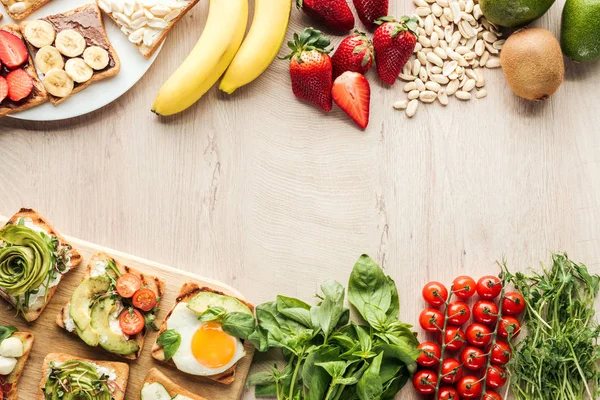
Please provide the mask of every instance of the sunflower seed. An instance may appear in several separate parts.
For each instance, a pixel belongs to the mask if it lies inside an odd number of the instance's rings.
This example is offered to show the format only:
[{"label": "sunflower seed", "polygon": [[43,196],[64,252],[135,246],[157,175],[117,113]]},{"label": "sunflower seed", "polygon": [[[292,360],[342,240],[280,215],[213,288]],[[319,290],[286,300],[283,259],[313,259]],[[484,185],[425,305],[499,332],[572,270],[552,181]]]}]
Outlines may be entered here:
[{"label": "sunflower seed", "polygon": [[415,11],[416,15],[424,17],[430,14],[431,14],[431,10],[429,7],[421,6],[419,7],[417,7]]}]

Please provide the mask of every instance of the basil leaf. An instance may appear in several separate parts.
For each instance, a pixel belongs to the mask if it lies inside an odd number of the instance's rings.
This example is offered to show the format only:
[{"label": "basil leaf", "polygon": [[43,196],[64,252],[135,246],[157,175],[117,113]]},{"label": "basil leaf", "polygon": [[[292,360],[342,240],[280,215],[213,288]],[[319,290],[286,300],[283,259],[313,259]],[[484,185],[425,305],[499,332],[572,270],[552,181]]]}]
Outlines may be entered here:
[{"label": "basil leaf", "polygon": [[222,320],[222,330],[230,335],[244,340],[248,339],[255,329],[255,320],[253,315],[247,313],[235,312],[225,314]]},{"label": "basil leaf", "polygon": [[387,317],[384,311],[380,308],[374,305],[370,304],[365,304],[364,311],[365,313],[364,317],[371,326],[378,331],[386,331]]},{"label": "basil leaf", "polygon": [[302,380],[303,384],[308,390],[308,400],[322,400],[325,396],[331,381],[331,377],[324,369],[317,366],[316,363],[337,360],[339,355],[339,350],[334,347],[320,347],[312,353],[308,355],[302,369]]},{"label": "basil leaf", "polygon": [[258,325],[255,328],[254,332],[251,333],[248,338],[253,344],[259,352],[265,352],[269,350],[268,333],[262,326]]},{"label": "basil leaf", "polygon": [[400,305],[398,291],[395,282],[391,277],[387,276],[386,278],[388,290],[390,291],[391,297],[390,307],[387,309],[386,314],[389,320],[393,321],[397,321],[399,318]]},{"label": "basil leaf", "polygon": [[310,305],[298,299],[288,297],[279,295],[276,301],[277,306],[277,310],[283,315],[288,318],[308,328],[312,328],[312,325],[310,315]]},{"label": "basil leaf", "polygon": [[349,279],[348,288],[348,297],[350,302],[359,312],[366,321],[367,319],[366,305],[370,305],[379,308],[385,313],[392,306],[392,313],[396,307],[392,305],[392,292],[391,292],[388,279],[384,274],[380,267],[367,255],[363,254],[356,263]]},{"label": "basil leaf", "polygon": [[13,326],[0,326],[0,343],[11,336],[13,333],[17,332],[17,328]]},{"label": "basil leaf", "polygon": [[344,287],[336,281],[330,280],[324,283],[321,287],[324,295],[323,301],[319,305],[311,307],[311,318],[313,326],[321,328],[326,339],[336,326],[344,311]]},{"label": "basil leaf", "polygon": [[372,361],[369,367],[365,371],[357,384],[357,394],[360,400],[379,400],[383,392],[382,380],[379,374],[383,357],[383,352],[376,356]]},{"label": "basil leaf", "polygon": [[164,357],[166,361],[170,360],[174,355],[177,351],[181,343],[181,337],[179,333],[173,330],[166,330],[157,338],[157,343],[163,347]]},{"label": "basil leaf", "polygon": [[255,396],[258,397],[276,397],[277,395],[277,388],[275,383],[271,383],[273,384],[263,385],[257,385],[255,388]]},{"label": "basil leaf", "polygon": [[344,361],[330,361],[324,362],[315,363],[315,365],[324,368],[330,376],[334,378],[343,376],[348,364]]},{"label": "basil leaf", "polygon": [[362,326],[354,325],[355,328],[360,346],[361,352],[365,355],[367,355],[371,350],[372,344],[372,340],[369,334],[365,330]]},{"label": "basil leaf", "polygon": [[213,321],[215,320],[219,321],[223,318],[227,311],[223,307],[215,306],[210,306],[208,309],[201,313],[198,319],[203,322]]},{"label": "basil leaf", "polygon": [[301,300],[294,298],[278,295],[276,301],[278,310],[281,312],[282,309],[296,308],[300,308],[308,310],[311,308],[310,305],[306,303]]},{"label": "basil leaf", "polygon": [[249,376],[247,380],[246,386],[248,387],[255,386],[259,386],[257,385],[263,386],[273,384],[275,383],[275,379],[274,375],[272,371],[262,371],[264,372],[259,372]]},{"label": "basil leaf", "polygon": [[374,351],[384,353],[386,358],[394,358],[403,362],[407,367],[409,372],[412,373],[416,372],[417,366],[416,359],[420,356],[420,351],[413,346],[400,341],[393,344],[382,343],[375,345]]}]

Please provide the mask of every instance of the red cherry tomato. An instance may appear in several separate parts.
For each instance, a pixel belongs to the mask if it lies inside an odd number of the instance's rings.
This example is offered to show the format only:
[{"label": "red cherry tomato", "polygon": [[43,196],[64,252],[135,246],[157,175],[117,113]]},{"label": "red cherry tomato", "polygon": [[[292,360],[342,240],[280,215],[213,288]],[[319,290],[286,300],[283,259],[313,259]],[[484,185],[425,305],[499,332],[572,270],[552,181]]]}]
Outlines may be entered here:
[{"label": "red cherry tomato", "polygon": [[422,329],[428,332],[439,332],[443,326],[444,322],[444,316],[439,310],[431,308],[427,308],[421,312],[419,318],[419,322]]},{"label": "red cherry tomato", "polygon": [[476,290],[476,283],[471,277],[467,276],[460,276],[455,278],[453,282],[451,290],[458,297],[462,299],[468,299],[472,297]]},{"label": "red cherry tomato", "polygon": [[479,296],[484,299],[490,300],[496,298],[501,292],[502,284],[499,278],[495,276],[483,276],[477,283],[477,292]]},{"label": "red cherry tomato", "polygon": [[465,376],[458,382],[457,386],[457,390],[462,399],[472,399],[477,397],[481,395],[482,387],[480,382],[477,377],[473,376]]},{"label": "red cherry tomato", "polygon": [[447,358],[442,361],[442,374],[440,378],[443,383],[452,384],[458,381],[462,376],[462,368],[461,364],[457,359],[453,358]]},{"label": "red cherry tomato", "polygon": [[467,340],[470,345],[483,348],[489,345],[491,341],[491,332],[489,328],[485,325],[477,323],[473,323],[467,328],[466,332],[466,336]]},{"label": "red cherry tomato", "polygon": [[142,287],[142,282],[140,278],[130,273],[125,273],[118,278],[116,282],[116,289],[119,295],[123,298],[130,298]]},{"label": "red cherry tomato", "polygon": [[501,396],[497,393],[491,390],[486,390],[485,394],[484,392],[483,400],[503,400]]},{"label": "red cherry tomato", "polygon": [[503,314],[507,315],[511,315],[513,316],[521,314],[524,310],[526,305],[523,297],[520,293],[516,292],[509,292],[505,294],[505,297],[502,302],[502,308]]},{"label": "red cherry tomato", "polygon": [[423,342],[416,348],[422,352],[417,359],[417,363],[422,366],[427,367],[432,367],[438,365],[441,355],[441,350],[438,344],[431,342]]},{"label": "red cherry tomato", "polygon": [[124,334],[129,335],[135,335],[139,333],[143,330],[145,324],[144,322],[144,318],[139,310],[135,309],[125,309],[121,314],[119,320],[119,324]]},{"label": "red cherry tomato", "polygon": [[473,316],[476,321],[483,324],[491,325],[496,323],[498,316],[498,306],[494,302],[486,300],[479,300],[473,307]]},{"label": "red cherry tomato", "polygon": [[506,342],[500,341],[496,341],[495,345],[490,354],[490,358],[493,364],[503,365],[507,363],[510,359],[512,352],[510,346]]},{"label": "red cherry tomato", "polygon": [[507,375],[506,370],[502,367],[498,365],[491,365],[488,371],[486,380],[488,388],[497,389],[501,387],[505,384],[507,379]]},{"label": "red cherry tomato", "polygon": [[422,295],[425,301],[433,307],[439,307],[445,303],[448,298],[448,291],[444,285],[438,282],[433,281],[428,283],[424,286],[422,291]]},{"label": "red cherry tomato", "polygon": [[132,304],[137,308],[145,312],[151,311],[155,307],[157,303],[157,297],[153,290],[147,289],[139,289],[133,296],[132,300]]},{"label": "red cherry tomato", "polygon": [[413,377],[413,385],[417,392],[421,394],[434,394],[438,379],[437,375],[435,372],[428,370],[419,370]]},{"label": "red cherry tomato", "polygon": [[498,327],[498,335],[502,338],[507,339],[511,339],[515,338],[519,335],[521,327],[520,323],[515,317],[509,316],[503,316]]},{"label": "red cherry tomato", "polygon": [[487,361],[487,356],[480,348],[469,346],[462,351],[460,355],[460,359],[465,368],[474,371],[479,370],[484,367]]},{"label": "red cherry tomato", "polygon": [[446,326],[446,331],[444,335],[443,334],[444,342],[448,350],[455,351],[460,350],[466,342],[465,334],[461,328],[454,326]]},{"label": "red cherry tomato", "polygon": [[454,325],[460,326],[466,323],[470,318],[470,310],[467,304],[461,301],[457,301],[449,304],[447,313],[448,317],[448,322]]},{"label": "red cherry tomato", "polygon": [[457,391],[453,387],[447,386],[445,386],[440,388],[438,395],[438,400],[459,400],[459,396]]}]

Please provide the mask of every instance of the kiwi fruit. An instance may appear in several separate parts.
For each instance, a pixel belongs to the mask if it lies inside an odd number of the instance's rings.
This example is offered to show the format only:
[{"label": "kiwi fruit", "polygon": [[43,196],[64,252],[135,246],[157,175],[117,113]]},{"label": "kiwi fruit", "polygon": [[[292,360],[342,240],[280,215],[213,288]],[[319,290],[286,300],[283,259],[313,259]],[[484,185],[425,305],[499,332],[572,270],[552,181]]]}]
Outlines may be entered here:
[{"label": "kiwi fruit", "polygon": [[557,91],[564,78],[564,63],[561,48],[559,43],[552,33],[545,29],[536,27],[522,29],[512,34],[506,41],[501,52],[501,65],[508,84],[515,94],[525,99],[538,101],[547,99]]}]

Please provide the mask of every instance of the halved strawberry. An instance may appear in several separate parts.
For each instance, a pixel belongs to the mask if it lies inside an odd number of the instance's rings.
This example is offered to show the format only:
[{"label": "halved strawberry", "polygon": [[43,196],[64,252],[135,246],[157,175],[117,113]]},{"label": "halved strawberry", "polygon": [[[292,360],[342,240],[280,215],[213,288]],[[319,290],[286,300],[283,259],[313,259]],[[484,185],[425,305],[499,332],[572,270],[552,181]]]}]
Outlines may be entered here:
[{"label": "halved strawberry", "polygon": [[24,43],[20,38],[13,34],[4,30],[0,30],[0,61],[9,69],[14,69],[24,64],[28,59],[28,52]]},{"label": "halved strawberry", "polygon": [[6,80],[1,75],[0,78],[0,103],[6,98],[8,91],[8,86]]},{"label": "halved strawberry", "polygon": [[6,77],[6,81],[8,85],[8,98],[14,101],[19,101],[27,97],[31,93],[33,86],[33,81],[29,74],[25,71],[21,69],[17,69],[10,72]]},{"label": "halved strawberry", "polygon": [[369,121],[370,105],[370,86],[368,80],[362,75],[356,72],[346,71],[334,81],[332,91],[332,96],[335,103],[347,114],[364,130],[367,126]]}]

